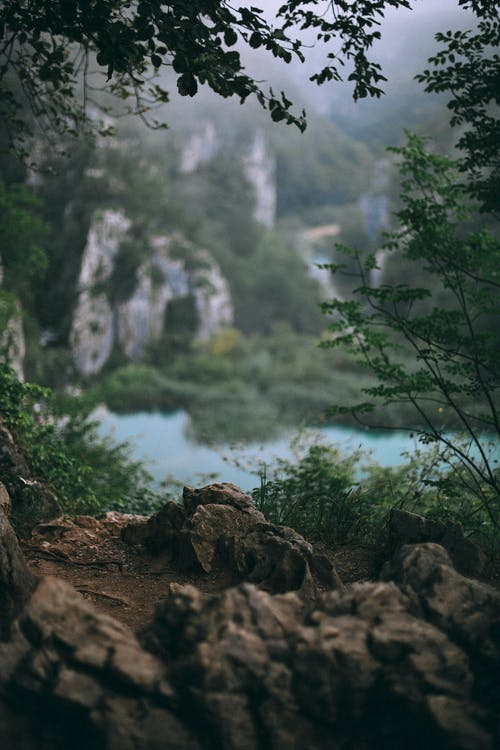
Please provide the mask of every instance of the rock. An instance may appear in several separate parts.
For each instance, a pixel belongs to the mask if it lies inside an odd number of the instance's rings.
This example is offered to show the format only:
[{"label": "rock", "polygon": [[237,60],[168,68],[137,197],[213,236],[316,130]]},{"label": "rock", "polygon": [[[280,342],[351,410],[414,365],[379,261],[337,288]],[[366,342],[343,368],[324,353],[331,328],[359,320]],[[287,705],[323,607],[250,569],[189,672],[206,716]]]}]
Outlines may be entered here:
[{"label": "rock", "polygon": [[458,571],[466,575],[477,576],[482,573],[485,561],[484,556],[479,547],[465,537],[461,525],[456,522],[443,522],[425,518],[419,515],[398,509],[393,509],[390,514],[389,525],[389,538],[392,555],[403,545],[430,542],[439,543],[448,550]]},{"label": "rock", "polygon": [[10,496],[7,490],[1,481],[0,483],[0,512],[2,512],[7,516],[9,516],[11,511],[12,506]]},{"label": "rock", "polygon": [[230,581],[247,580],[260,584],[267,590],[277,593],[300,589],[302,597],[314,599],[317,583],[326,588],[343,586],[332,564],[325,555],[314,555],[312,546],[301,536],[291,529],[266,522],[262,513],[256,509],[251,497],[231,483],[215,483],[199,489],[185,487],[183,491],[183,507],[169,501],[145,526],[134,523],[123,529],[122,538],[131,543],[144,543],[152,552],[165,554],[187,572],[200,571],[211,573],[215,565],[226,572]]},{"label": "rock", "polygon": [[3,482],[12,500],[19,482],[19,477],[30,477],[30,472],[25,457],[16,445],[10,432],[0,418],[0,469]]},{"label": "rock", "polygon": [[460,644],[475,658],[480,658],[500,665],[500,591],[472,579],[466,578],[455,570],[450,556],[444,548],[436,544],[429,543],[413,546],[409,545],[402,548],[383,572],[384,577],[392,579],[415,597],[421,609],[431,621],[448,634],[450,638]]},{"label": "rock", "polygon": [[243,160],[245,175],[254,190],[256,201],[254,211],[254,219],[268,229],[272,229],[275,223],[277,200],[276,167],[276,163],[271,153],[263,130],[258,130],[255,134],[253,141],[247,154]]},{"label": "rock", "polygon": [[113,271],[115,259],[130,227],[130,221],[122,212],[108,209],[95,214],[92,220],[83,254],[78,283],[78,299],[76,304],[70,337],[71,348],[76,370],[87,377],[100,372],[112,350],[115,334],[115,315],[103,285],[109,283]]},{"label": "rock", "polygon": [[199,166],[207,163],[215,156],[219,146],[217,139],[217,132],[213,123],[208,120],[202,120],[194,123],[196,130],[187,134],[187,139],[182,147],[180,158],[180,171],[184,174],[192,174]]},{"label": "rock", "polygon": [[393,583],[355,584],[349,592],[328,592],[312,612],[295,592],[273,596],[247,583],[208,598],[192,586],[172,585],[167,599],[158,608],[153,626],[143,635],[143,643],[169,665],[169,674],[174,687],[182,685],[182,698],[194,725],[205,727],[211,746],[237,750],[261,750],[262,746],[282,750],[304,747],[326,750],[344,747],[371,750],[398,747],[412,748],[433,747],[493,750],[494,715],[483,708],[474,689],[475,679],[467,654],[440,629],[412,613],[412,601]]},{"label": "rock", "polygon": [[291,528],[266,523],[257,525],[243,537],[235,542],[235,561],[237,569],[244,578],[253,582],[263,583],[271,591],[278,593],[300,589],[311,581],[311,573],[309,563],[312,559],[313,550],[311,545]]},{"label": "rock", "polygon": [[19,735],[22,718],[30,730],[19,747],[30,749],[46,747],[62,749],[70,746],[87,750],[93,746],[113,750],[160,750],[167,746],[176,750],[199,749],[198,741],[172,710],[176,702],[175,693],[168,679],[165,664],[142,648],[130,630],[109,617],[97,613],[67,584],[60,580],[47,578],[41,581],[16,623],[15,633],[9,642],[0,645],[0,729],[3,721],[10,729],[11,736]]},{"label": "rock", "polygon": [[[169,550],[173,558],[178,547],[177,539],[186,521],[186,514],[182,506],[170,500],[156,513],[149,519],[146,529],[147,533],[146,544],[153,552],[158,552],[165,549]],[[122,538],[127,541],[130,539],[126,528],[122,534]]]},{"label": "rock", "polygon": [[231,483],[215,483],[198,489],[194,489],[189,487],[184,487],[183,492],[183,504],[187,514],[192,515],[198,506],[210,504],[211,505],[219,504],[232,506],[238,510],[252,514],[255,518],[261,522],[265,522],[264,516],[256,509],[251,496],[245,493],[238,487]]},{"label": "rock", "polygon": [[8,626],[11,619],[24,604],[31,594],[35,586],[35,578],[30,572],[22,554],[16,537],[5,513],[0,508],[0,640],[3,633]]},{"label": "rock", "polygon": [[121,243],[130,234],[131,222],[122,211],[107,209],[94,214],[83,255],[78,284],[78,298],[73,320],[70,341],[76,369],[86,377],[99,373],[116,345],[130,361],[138,362],[143,360],[149,344],[159,340],[168,324],[168,305],[172,300],[191,299],[198,316],[198,326],[195,336],[201,340],[207,340],[222,327],[231,325],[233,321],[233,308],[228,284],[215,260],[205,249],[196,246],[181,235],[149,237],[150,251],[136,270],[134,287],[127,299],[116,301],[111,293],[113,271],[119,257]]},{"label": "rock", "polygon": [[222,328],[229,327],[233,324],[234,314],[229,286],[219,267],[209,253],[204,250],[198,250],[198,262],[192,273],[191,280],[194,304],[199,322],[196,333],[196,337],[199,341],[206,342]]},{"label": "rock", "polygon": [[18,488],[15,497],[16,501],[15,506],[16,515],[28,520],[29,526],[41,520],[50,520],[60,515],[61,509],[56,496],[51,489],[41,482],[35,480],[19,477]]},{"label": "rock", "polygon": [[130,535],[137,529],[145,529],[148,519],[143,516],[113,512],[108,512],[97,518],[89,516],[79,516],[71,517],[62,515],[50,521],[38,524],[32,529],[29,541],[31,551],[35,553],[35,557],[46,557],[79,565],[111,564],[121,570],[125,557],[120,538],[126,529],[130,529]]},{"label": "rock", "polygon": [[232,554],[229,548],[234,541],[246,536],[251,528],[255,526],[257,522],[256,518],[257,512],[242,512],[231,505],[209,504],[198,506],[192,516],[189,523],[190,529],[190,540],[196,557],[201,566],[207,574],[211,570],[218,550],[226,558],[226,562],[232,564]]},{"label": "rock", "polygon": [[[315,585],[311,569],[313,554],[312,546],[292,529],[267,523],[261,512],[256,510],[252,498],[234,485],[227,483],[209,485],[200,489],[184,488],[183,501],[188,517],[187,528],[196,558],[208,573],[217,555],[231,572],[236,572],[243,579],[262,584],[267,590],[277,593],[293,590],[300,590],[303,596],[311,598],[315,593]],[[326,572],[327,565],[319,565],[320,573],[318,578],[323,585],[341,585],[337,575],[333,571],[333,566]]]},{"label": "rock", "polygon": [[[8,365],[20,381],[24,381],[24,360],[26,352],[26,345],[24,333],[23,318],[23,311],[19,300],[15,299],[12,303],[2,304],[2,330],[0,333],[0,363]],[[0,286],[2,285],[3,277],[3,270],[0,259]]]},{"label": "rock", "polygon": [[313,550],[313,554],[310,563],[312,572],[322,586],[328,589],[336,589],[343,590],[344,586],[332,562],[325,554],[317,553]]},{"label": "rock", "polygon": [[[304,747],[314,750],[370,750],[438,748],[445,750],[493,750],[498,736],[498,594],[454,571],[445,548],[430,544],[404,547],[384,574],[397,580],[353,585],[346,591],[328,591],[307,602],[297,591],[273,595],[247,582],[215,595],[206,595],[193,586],[171,584],[166,598],[159,603],[152,625],[137,639],[126,626],[98,613],[63,581],[44,578],[24,601],[0,643],[0,737],[21,750],[102,748],[106,750],[215,750],[293,750]],[[233,505],[203,504],[177,529],[182,517],[171,508],[164,513],[174,531],[181,532],[197,513],[211,520],[241,513]],[[306,542],[289,529],[277,526],[269,535],[310,556]],[[92,522],[80,520],[80,527],[95,532]],[[248,534],[262,532],[258,523]]]},{"label": "rock", "polygon": [[50,519],[60,514],[60,508],[56,496],[46,485],[33,479],[26,458],[17,446],[10,432],[0,419],[0,475],[2,479],[2,485],[10,497],[12,516],[23,525],[33,526],[37,521]]},{"label": "rock", "polygon": [[121,532],[121,538],[125,543],[133,545],[138,544],[138,545],[145,544],[149,537],[148,519],[143,520],[145,521],[140,520],[129,522],[124,526]]}]

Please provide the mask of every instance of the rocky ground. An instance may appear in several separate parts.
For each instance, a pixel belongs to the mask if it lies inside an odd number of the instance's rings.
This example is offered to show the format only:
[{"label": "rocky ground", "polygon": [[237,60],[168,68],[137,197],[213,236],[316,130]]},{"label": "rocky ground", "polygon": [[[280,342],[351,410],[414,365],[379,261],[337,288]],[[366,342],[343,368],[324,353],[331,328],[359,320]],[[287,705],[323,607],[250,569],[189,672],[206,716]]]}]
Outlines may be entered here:
[{"label": "rocky ground", "polygon": [[[108,514],[102,520],[57,518],[39,525],[21,548],[7,518],[8,501],[0,509],[0,735],[2,746],[19,750],[115,749],[124,750],[299,750],[358,750],[435,748],[473,750],[494,750],[499,740],[500,594],[496,589],[458,572],[455,566],[473,567],[482,563],[453,528],[428,527],[421,519],[394,515],[391,526],[392,555],[378,575],[369,550],[317,550],[293,530],[267,523],[246,495],[233,486],[225,484],[185,491],[181,504],[169,503],[151,519]],[[442,544],[422,540],[424,534],[440,538]]]},{"label": "rocky ground", "polygon": [[[141,524],[147,519],[114,513],[108,513],[100,519],[86,516],[71,518],[63,516],[37,526],[30,538],[22,542],[22,550],[32,573],[37,576],[55,576],[69,583],[100,611],[114,617],[138,632],[152,622],[156,606],[165,599],[171,583],[195,585],[203,594],[215,594],[237,584],[242,579],[223,564],[217,564],[207,573],[202,568],[187,570],[164,554],[154,554],[147,546],[130,544],[122,539],[123,530],[130,524]],[[345,545],[334,550],[322,544],[321,551],[331,562],[344,584],[376,579],[380,565],[380,555],[369,546]]]}]

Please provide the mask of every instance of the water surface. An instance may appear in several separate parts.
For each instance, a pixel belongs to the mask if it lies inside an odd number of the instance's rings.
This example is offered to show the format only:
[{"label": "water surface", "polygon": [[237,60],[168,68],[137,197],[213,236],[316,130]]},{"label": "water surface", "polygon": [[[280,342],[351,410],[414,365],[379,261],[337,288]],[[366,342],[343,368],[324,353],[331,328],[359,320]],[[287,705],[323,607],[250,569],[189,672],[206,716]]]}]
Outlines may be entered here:
[{"label": "water surface", "polygon": [[[142,412],[129,415],[117,415],[100,409],[96,416],[99,420],[101,433],[111,435],[118,441],[130,441],[133,447],[132,456],[143,461],[158,485],[168,476],[184,484],[199,485],[212,480],[232,482],[248,491],[258,485],[258,464],[264,462],[272,465],[274,457],[287,459],[293,456],[290,441],[297,431],[286,432],[278,439],[247,444],[210,446],[197,443],[189,437],[189,416],[181,410],[168,414],[153,412]],[[403,432],[389,432],[367,431],[341,426],[325,426],[314,431],[349,453],[360,448],[371,452],[373,459],[383,466],[396,466],[405,460],[401,454],[406,451],[412,452],[416,446],[416,439]]]}]

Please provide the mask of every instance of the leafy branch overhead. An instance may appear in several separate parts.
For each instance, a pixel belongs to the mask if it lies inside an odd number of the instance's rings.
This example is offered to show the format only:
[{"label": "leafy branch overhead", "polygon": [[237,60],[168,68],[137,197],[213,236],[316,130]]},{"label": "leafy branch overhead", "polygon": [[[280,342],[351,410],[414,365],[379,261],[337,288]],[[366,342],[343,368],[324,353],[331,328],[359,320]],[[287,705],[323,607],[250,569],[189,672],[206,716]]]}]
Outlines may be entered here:
[{"label": "leafy branch overhead", "polygon": [[451,95],[447,105],[452,114],[451,125],[461,127],[458,145],[465,156],[460,170],[468,173],[470,193],[481,202],[482,210],[500,213],[500,57],[497,52],[500,47],[500,18],[498,3],[485,0],[469,3],[462,0],[459,4],[472,6],[477,18],[477,24],[473,30],[459,30],[436,34],[436,40],[442,48],[429,61],[430,67],[417,76],[417,80],[424,83],[428,92],[445,92]]},{"label": "leafy branch overhead", "polygon": [[[303,61],[307,44],[296,36],[311,29],[315,39],[325,45],[325,65],[311,78],[318,83],[341,79],[342,69],[347,68],[347,78],[354,84],[354,98],[381,95],[380,83],[385,80],[380,65],[371,59],[370,48],[380,36],[379,26],[385,7],[410,7],[410,0],[368,0],[328,2],[320,0],[286,0],[271,24],[261,9],[253,6],[236,8],[224,0],[179,0],[166,4],[158,0],[40,0],[5,0],[0,8],[0,104],[9,128],[11,143],[19,149],[29,130],[27,111],[31,112],[31,119],[50,132],[75,132],[87,118],[88,106],[101,88],[124,101],[126,110],[145,117],[153,106],[169,101],[160,73],[165,66],[174,71],[178,91],[184,96],[195,96],[200,85],[206,85],[222,97],[237,96],[242,103],[253,94],[274,120],[294,124],[302,131],[306,126],[305,113],[296,114],[286,96],[265,89],[245,71],[240,54],[242,48],[261,48],[287,64],[294,58]],[[161,125],[152,119],[149,124]]]}]

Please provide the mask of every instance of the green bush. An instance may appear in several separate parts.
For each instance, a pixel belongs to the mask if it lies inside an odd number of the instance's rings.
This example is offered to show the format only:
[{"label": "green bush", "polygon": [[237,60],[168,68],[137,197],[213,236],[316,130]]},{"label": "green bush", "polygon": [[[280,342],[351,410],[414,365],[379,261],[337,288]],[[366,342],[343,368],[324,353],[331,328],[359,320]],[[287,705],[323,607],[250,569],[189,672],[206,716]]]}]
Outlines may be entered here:
[{"label": "green bush", "polygon": [[364,454],[358,451],[349,456],[342,455],[337,447],[319,441],[305,448],[298,440],[294,445],[295,458],[291,460],[279,460],[271,470],[265,465],[261,465],[260,486],[252,494],[257,506],[271,522],[291,526],[309,539],[329,542],[344,543],[362,539],[368,542],[380,542],[380,531],[385,509],[371,503],[356,478],[359,463]]},{"label": "green bush", "polygon": [[490,518],[481,504],[470,505],[474,495],[469,487],[466,469],[457,462],[452,451],[440,449],[437,445],[427,448],[417,447],[412,454],[406,454],[404,463],[395,467],[383,467],[375,463],[367,452],[359,451],[344,456],[338,448],[325,442],[322,437],[312,433],[313,440],[306,434],[306,440],[301,435],[292,442],[293,458],[276,460],[272,465],[261,463],[257,469],[261,484],[252,493],[257,506],[271,522],[291,526],[309,539],[335,543],[367,543],[382,547],[387,543],[386,525],[390,510],[397,507],[438,520],[451,520],[460,522],[466,534],[490,554],[499,555],[500,541]]},{"label": "green bush", "polygon": [[128,443],[117,443],[99,436],[96,424],[88,420],[82,405],[78,401],[65,399],[65,410],[61,408],[51,392],[36,385],[20,383],[6,367],[0,369],[0,411],[3,423],[10,431],[18,448],[25,457],[32,477],[47,486],[53,491],[62,510],[68,513],[98,513],[109,510],[145,513],[164,503],[164,498],[151,490],[151,478],[140,462],[131,460]]},{"label": "green bush", "polygon": [[111,410],[117,413],[127,413],[143,410],[173,410],[187,405],[196,395],[198,390],[197,385],[166,377],[158,370],[150,366],[129,364],[124,366],[110,374],[102,383],[93,390],[92,395],[97,402],[104,401]]},{"label": "green bush", "polygon": [[243,383],[232,382],[228,384],[205,389],[201,398],[191,404],[188,410],[192,420],[193,436],[200,441],[215,444],[243,441],[254,441],[261,440],[263,435],[270,438],[281,429],[277,410],[254,389]]}]

